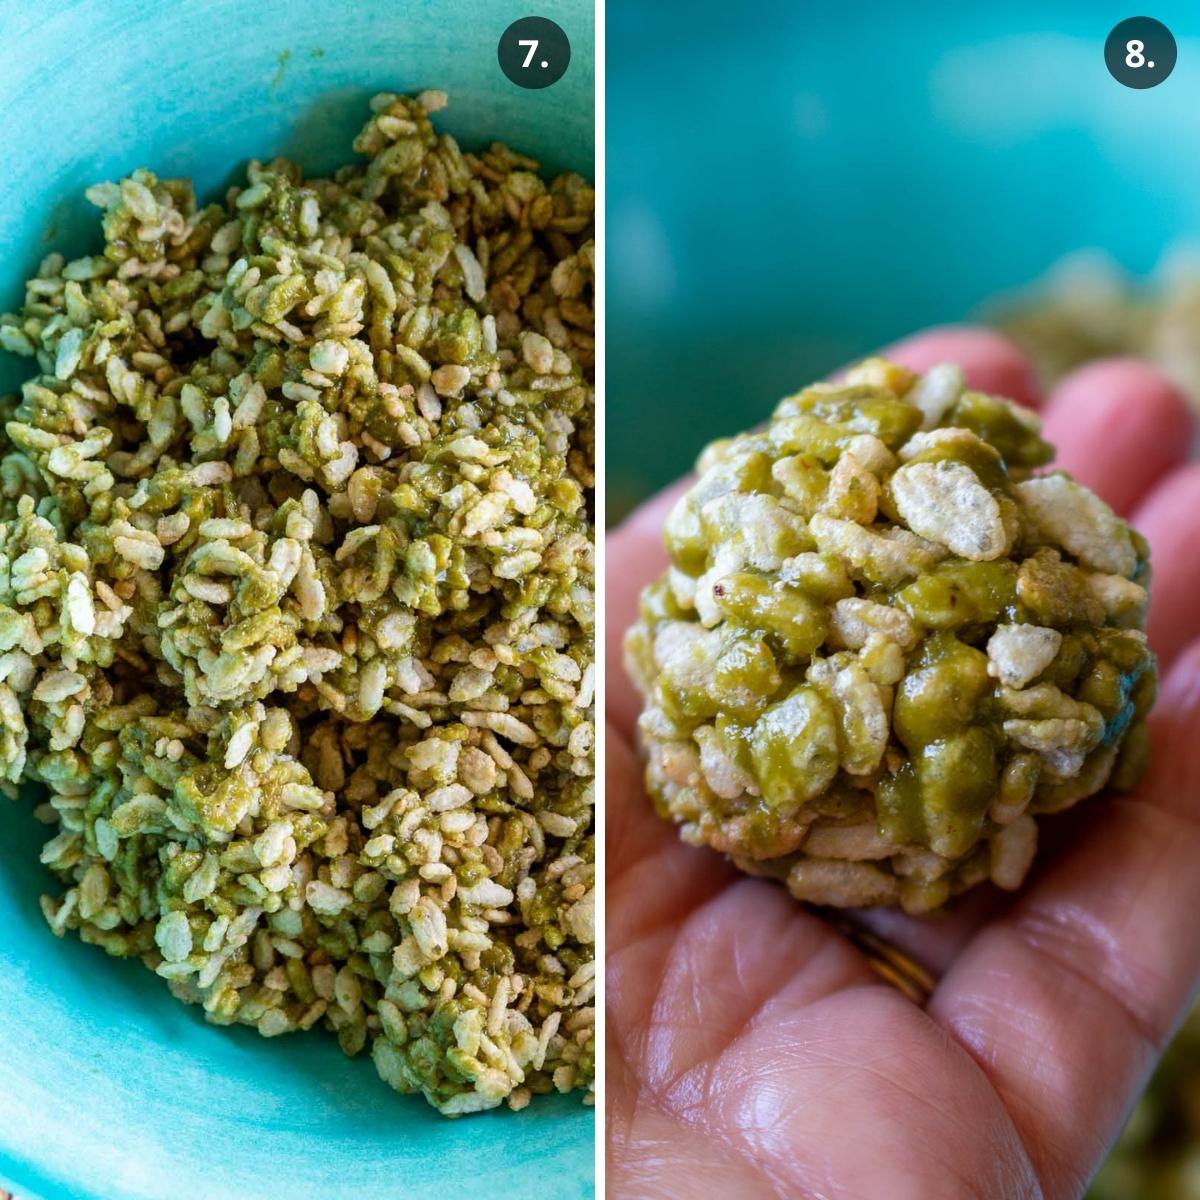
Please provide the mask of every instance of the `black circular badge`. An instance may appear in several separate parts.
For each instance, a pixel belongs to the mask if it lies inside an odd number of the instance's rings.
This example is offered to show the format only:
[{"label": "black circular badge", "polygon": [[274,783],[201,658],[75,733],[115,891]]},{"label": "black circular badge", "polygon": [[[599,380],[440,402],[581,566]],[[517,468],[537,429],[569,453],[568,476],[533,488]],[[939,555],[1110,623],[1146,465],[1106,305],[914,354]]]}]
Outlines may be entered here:
[{"label": "black circular badge", "polygon": [[504,32],[499,41],[497,52],[500,67],[509,80],[521,87],[529,89],[540,89],[550,86],[563,77],[570,63],[571,52],[569,40],[561,27],[547,18],[532,16],[514,21]]},{"label": "black circular badge", "polygon": [[1133,89],[1148,89],[1164,81],[1171,73],[1176,63],[1177,49],[1174,37],[1165,25],[1150,17],[1139,16],[1125,19],[1116,25],[1107,37],[1104,50],[1105,63],[1111,75],[1120,83]]}]

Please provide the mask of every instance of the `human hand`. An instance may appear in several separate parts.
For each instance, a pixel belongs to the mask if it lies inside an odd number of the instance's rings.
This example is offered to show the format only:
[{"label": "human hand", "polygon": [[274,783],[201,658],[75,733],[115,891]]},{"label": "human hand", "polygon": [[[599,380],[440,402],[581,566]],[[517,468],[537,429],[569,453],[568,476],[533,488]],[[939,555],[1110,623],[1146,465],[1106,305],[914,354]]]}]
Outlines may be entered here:
[{"label": "human hand", "polygon": [[[1046,437],[1059,448],[1056,463],[1097,492],[1147,536],[1153,552],[1149,639],[1160,659],[1161,691],[1152,720],[1153,762],[1136,794],[1095,800],[1042,824],[1043,846],[1028,884],[1016,898],[979,888],[946,917],[919,918],[877,909],[862,920],[941,975],[927,1007],[920,1008],[881,980],[851,942],[773,883],[744,876],[714,853],[683,845],[646,798],[633,734],[639,702],[621,666],[621,638],[635,617],[638,591],[666,568],[660,527],[680,485],[646,504],[607,539],[608,717],[607,754],[607,1071],[609,1194],[620,1199],[801,1197],[843,1200],[1078,1198],[1101,1161],[1193,993],[1200,959],[1200,548],[1200,465],[1184,465],[1195,428],[1176,390],[1146,364],[1117,359],[1083,368],[1061,385],[1043,406]],[[977,329],[927,332],[885,352],[917,370],[942,360],[961,363],[972,386],[1037,404],[1028,365],[1008,342]]]}]

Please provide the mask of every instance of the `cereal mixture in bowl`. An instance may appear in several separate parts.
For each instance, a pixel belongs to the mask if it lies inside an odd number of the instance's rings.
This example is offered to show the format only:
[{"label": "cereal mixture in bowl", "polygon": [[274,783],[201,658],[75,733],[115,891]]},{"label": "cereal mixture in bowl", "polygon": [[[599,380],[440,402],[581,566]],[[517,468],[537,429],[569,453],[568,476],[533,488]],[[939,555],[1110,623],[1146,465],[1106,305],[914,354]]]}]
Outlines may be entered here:
[{"label": "cereal mixture in bowl", "polygon": [[1035,854],[1039,817],[1139,777],[1146,753],[1145,717],[1154,698],[1156,673],[1143,629],[1149,575],[1146,542],[1097,497],[1061,472],[1040,472],[1053,457],[1033,413],[999,397],[968,390],[957,366],[936,366],[920,377],[883,359],[867,360],[836,383],[816,384],[781,402],[766,429],[712,444],[698,461],[698,480],[676,505],[664,526],[671,570],[643,593],[640,619],[627,636],[628,662],[646,703],[639,725],[653,801],[686,841],[714,846],[751,873],[778,877],[799,900],[838,906],[897,904],[925,912],[986,878],[1005,888],[1019,887]]},{"label": "cereal mixture in bowl", "polygon": [[25,307],[0,319],[0,347],[35,359],[37,374],[4,403],[0,469],[0,772],[12,797],[26,780],[46,789],[38,815],[54,828],[41,857],[63,886],[42,902],[50,925],[122,956],[136,956],[214,1022],[251,1024],[266,1036],[327,1027],[350,1055],[368,1051],[385,1081],[454,1115],[592,1086],[594,1045],[593,654],[593,188],[576,174],[543,181],[534,162],[500,145],[468,155],[429,121],[446,97],[430,91],[413,99],[381,94],[354,148],[368,158],[328,179],[305,180],[292,162],[254,163],[221,203],[198,206],[189,184],[142,171],[88,191],[103,214],[104,252],[69,262],[51,254],[27,285]]}]

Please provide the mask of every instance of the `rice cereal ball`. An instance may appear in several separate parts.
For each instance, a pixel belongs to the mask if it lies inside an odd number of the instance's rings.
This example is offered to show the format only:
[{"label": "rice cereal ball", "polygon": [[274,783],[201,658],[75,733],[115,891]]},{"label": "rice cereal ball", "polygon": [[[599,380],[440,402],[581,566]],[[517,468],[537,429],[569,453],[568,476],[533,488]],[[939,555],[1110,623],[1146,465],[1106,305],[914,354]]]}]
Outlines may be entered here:
[{"label": "rice cereal ball", "polygon": [[677,823],[683,840],[723,851],[747,872],[780,878],[797,899],[834,907],[892,904],[923,913],[987,878],[1007,890],[1020,886],[1035,854],[1038,816],[1060,811],[1108,786],[1127,789],[1141,776],[1147,755],[1145,719],[1156,692],[1155,662],[1143,632],[1149,572],[1147,543],[1095,495],[1062,472],[1034,473],[1053,458],[1035,415],[1005,399],[967,390],[958,367],[939,364],[920,377],[886,360],[872,358],[835,383],[817,383],[780,403],[766,429],[712,444],[699,459],[697,481],[671,512],[664,530],[672,567],[642,597],[640,617],[626,639],[629,668],[646,701],[638,727],[647,757],[647,784],[660,815]]}]

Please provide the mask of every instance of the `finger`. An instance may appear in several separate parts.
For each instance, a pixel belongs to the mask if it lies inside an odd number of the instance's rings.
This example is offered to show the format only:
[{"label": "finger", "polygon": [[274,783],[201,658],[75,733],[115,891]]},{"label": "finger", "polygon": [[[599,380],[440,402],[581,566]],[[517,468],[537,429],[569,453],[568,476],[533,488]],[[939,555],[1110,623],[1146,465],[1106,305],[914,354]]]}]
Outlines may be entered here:
[{"label": "finger", "polygon": [[1135,796],[1109,799],[1057,862],[1002,918],[984,928],[958,959],[934,994],[929,1010],[976,1058],[1009,1106],[1050,1195],[1076,1195],[1114,1137],[1134,1097],[1189,1001],[1200,965],[1200,873],[1195,870],[1200,841],[1200,649],[1197,642],[1178,661],[1168,676],[1153,727],[1155,764]]},{"label": "finger", "polygon": [[740,1200],[778,1200],[779,1190],[766,1176],[757,1174],[748,1163],[732,1154],[725,1140],[660,1110],[656,1105],[643,1102],[634,1071],[619,1053],[619,1041],[611,1020],[607,1021],[609,1048],[605,1072],[607,1122],[605,1132],[607,1196],[643,1200],[677,1200],[682,1196],[736,1196]]},{"label": "finger", "polygon": [[1182,648],[1200,635],[1200,513],[1200,465],[1190,465],[1176,470],[1160,483],[1135,513],[1133,522],[1150,542],[1152,576],[1148,631],[1151,646],[1165,664],[1171,662]]},{"label": "finger", "polygon": [[1054,392],[1044,412],[1043,433],[1057,448],[1056,464],[1097,493],[1119,513],[1128,515],[1164,474],[1186,459],[1196,429],[1190,408],[1178,389],[1153,366],[1133,359],[1113,359],[1092,363],[1072,373]]},{"label": "finger", "polygon": [[641,702],[623,666],[623,644],[626,633],[637,617],[640,592],[649,582],[661,576],[669,564],[662,536],[663,523],[672,506],[693,481],[688,476],[659,493],[631,515],[607,540],[605,594],[606,718],[610,728],[630,739]]},{"label": "finger", "polygon": [[[622,1029],[626,1040],[620,1049],[649,1071],[656,1091],[732,1042],[768,998],[786,986],[810,1001],[845,986],[877,983],[863,957],[823,922],[799,907],[778,884],[741,876],[726,859],[709,850],[681,844],[672,826],[658,818],[649,804],[628,802],[641,794],[640,770],[632,750],[619,738],[608,746],[606,765],[608,897],[608,1003],[612,1025]],[[694,986],[697,979],[710,981],[703,989]]]},{"label": "finger", "polygon": [[[645,797],[641,763],[631,746],[622,739],[611,739],[606,748],[605,779],[606,816],[605,834],[609,886],[622,880],[622,897],[633,897],[628,911],[617,911],[610,897],[609,915],[614,927],[635,935],[645,922],[675,921],[691,900],[723,885],[736,874],[733,867],[717,854],[685,846],[678,839],[674,825],[659,818]],[[646,905],[643,898],[653,893],[654,905]],[[679,852],[667,857],[669,851]]]},{"label": "finger", "polygon": [[926,1014],[886,985],[846,987],[823,999],[796,998],[785,988],[710,1069],[685,1076],[673,1090],[681,1102],[699,1110],[711,1136],[725,1138],[750,1162],[767,1166],[780,1197],[1041,1197],[1034,1172],[1009,1116],[987,1078]]},{"label": "finger", "polygon": [[[623,1051],[640,1063],[643,1082],[657,1095],[668,1096],[687,1074],[720,1057],[774,1001],[786,996],[788,1008],[799,1009],[850,987],[887,989],[860,953],[822,921],[800,907],[776,883],[744,877],[714,889],[682,918],[639,920],[635,937],[612,915],[608,927],[622,931],[617,944],[608,952],[607,999],[612,1019],[624,1033]],[[688,858],[717,860],[712,853],[678,846]],[[644,894],[635,898],[643,910],[658,907],[645,905]],[[616,892],[634,899],[625,884]]]},{"label": "finger", "polygon": [[969,385],[973,389],[1004,396],[1031,407],[1036,407],[1042,402],[1034,368],[1026,356],[1013,342],[994,331],[970,326],[943,326],[928,330],[893,344],[882,351],[883,355],[916,371],[924,371],[936,364],[946,362],[955,363],[962,367]]},{"label": "finger", "polygon": [[[744,878],[709,897],[683,920],[609,947],[607,973],[611,1178],[620,1194],[653,1197],[700,1195],[775,1196],[826,1195],[833,1179],[839,1196],[891,1196],[896,1178],[905,1180],[905,1195],[935,1195],[949,1178],[966,1196],[1029,1196],[1037,1190],[1031,1168],[1010,1119],[986,1078],[925,1014],[875,977],[861,955],[773,884]],[[658,1188],[667,1173],[675,1186]],[[806,1096],[829,1102],[797,1103]]]},{"label": "finger", "polygon": [[[636,618],[638,596],[642,588],[667,568],[667,557],[662,544],[662,524],[670,508],[691,482],[687,478],[672,485],[634,512],[607,540],[606,603],[606,713],[612,728],[629,737],[641,704],[622,667],[621,645],[626,631]],[[907,338],[888,347],[883,353],[914,370],[923,370],[940,361],[960,364],[971,387],[1007,395],[1026,403],[1036,404],[1038,397],[1031,365],[1009,340],[991,331],[969,327],[942,327]]]}]

